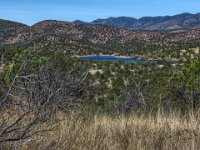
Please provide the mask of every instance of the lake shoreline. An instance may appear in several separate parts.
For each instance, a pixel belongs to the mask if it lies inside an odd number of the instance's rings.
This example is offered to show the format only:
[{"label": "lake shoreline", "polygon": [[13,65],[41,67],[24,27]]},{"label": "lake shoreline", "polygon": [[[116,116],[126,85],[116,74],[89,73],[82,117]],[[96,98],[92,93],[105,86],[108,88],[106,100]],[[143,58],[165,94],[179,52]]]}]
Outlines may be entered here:
[{"label": "lake shoreline", "polygon": [[120,61],[134,63],[140,62],[141,63],[152,62],[159,61],[157,60],[141,59],[136,58],[132,57],[123,56],[109,55],[86,55],[82,56],[75,56],[73,57],[87,59],[87,60],[100,61]]},{"label": "lake shoreline", "polygon": [[89,57],[100,56],[101,58],[101,56],[105,57],[103,56],[107,57],[111,57],[124,58],[133,58],[135,57],[124,56],[110,55],[84,55],[82,56],[78,55],[73,56],[78,58],[85,57]]},{"label": "lake shoreline", "polygon": [[115,55],[105,55],[99,54],[101,55],[84,55],[82,56],[78,55],[72,56],[78,58],[93,57],[113,57],[127,59],[134,59],[139,60],[154,61],[162,61],[162,59],[157,59],[145,56],[141,57],[136,56],[138,57],[123,56],[119,55],[121,56]]}]

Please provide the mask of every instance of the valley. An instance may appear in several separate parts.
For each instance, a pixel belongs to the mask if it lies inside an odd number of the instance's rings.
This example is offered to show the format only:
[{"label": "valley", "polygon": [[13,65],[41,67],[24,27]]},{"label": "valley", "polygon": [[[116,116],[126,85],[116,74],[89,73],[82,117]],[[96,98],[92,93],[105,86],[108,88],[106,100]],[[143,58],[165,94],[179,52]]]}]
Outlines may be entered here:
[{"label": "valley", "polygon": [[[0,136],[0,149],[12,149],[14,144],[20,149],[95,149],[99,150],[104,149],[180,149],[198,149],[200,137],[199,123],[200,95],[200,30],[198,22],[198,13],[195,19],[189,19],[192,25],[185,28],[189,14],[178,15],[177,25],[170,25],[174,17],[144,18],[136,20],[137,25],[140,21],[155,19],[160,23],[152,25],[139,25],[135,28],[116,25],[113,21],[126,18],[111,19],[105,20],[95,20],[96,23],[70,22],[51,20],[42,21],[30,26],[24,24],[6,20],[0,20]],[[180,25],[180,16],[185,21]],[[129,17],[128,21],[133,20]]]}]

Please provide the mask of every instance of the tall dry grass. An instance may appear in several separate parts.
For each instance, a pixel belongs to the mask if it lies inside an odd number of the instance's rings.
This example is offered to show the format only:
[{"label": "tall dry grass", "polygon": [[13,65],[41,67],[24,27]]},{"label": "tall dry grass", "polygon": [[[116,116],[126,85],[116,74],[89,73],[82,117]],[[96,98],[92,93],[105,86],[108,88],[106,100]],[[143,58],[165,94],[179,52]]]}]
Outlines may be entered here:
[{"label": "tall dry grass", "polygon": [[59,117],[63,119],[55,130],[42,135],[38,135],[24,141],[13,143],[7,143],[5,148],[9,148],[12,144],[12,148],[23,150],[38,150],[42,149],[63,150],[63,149],[70,150],[200,150],[200,119],[198,115],[194,116],[182,117],[174,113],[169,115],[159,114],[155,116],[133,115],[127,116],[111,117],[104,115],[96,115],[93,117],[86,116],[80,114],[72,113],[69,115],[63,114],[59,114]]}]

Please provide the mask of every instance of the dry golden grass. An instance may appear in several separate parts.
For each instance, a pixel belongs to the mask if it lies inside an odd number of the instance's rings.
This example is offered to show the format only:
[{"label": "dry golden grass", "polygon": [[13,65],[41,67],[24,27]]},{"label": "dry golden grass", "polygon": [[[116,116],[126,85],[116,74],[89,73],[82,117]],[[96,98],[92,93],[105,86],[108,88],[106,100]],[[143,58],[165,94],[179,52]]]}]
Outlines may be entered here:
[{"label": "dry golden grass", "polygon": [[[60,124],[54,131],[47,133],[43,135],[38,135],[29,139],[14,144],[18,149],[23,150],[53,149],[58,150],[64,150],[62,149],[71,150],[157,150],[196,150],[200,149],[200,120],[198,116],[181,117],[175,114],[167,115],[159,114],[154,117],[150,116],[138,115],[123,116],[117,117],[113,117],[98,115],[94,117],[88,117],[84,115],[72,113],[69,115],[59,115],[63,120]],[[8,147],[12,144],[8,143]]]}]

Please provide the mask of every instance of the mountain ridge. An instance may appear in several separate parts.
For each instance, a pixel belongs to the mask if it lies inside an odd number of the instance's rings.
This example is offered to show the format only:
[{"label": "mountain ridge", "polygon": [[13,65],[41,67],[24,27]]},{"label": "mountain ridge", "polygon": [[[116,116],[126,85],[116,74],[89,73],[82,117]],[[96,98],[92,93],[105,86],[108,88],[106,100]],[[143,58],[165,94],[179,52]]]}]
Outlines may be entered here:
[{"label": "mountain ridge", "polygon": [[[200,26],[200,13],[193,14],[189,13],[183,13],[181,14],[180,14],[172,16],[160,16],[152,17],[146,16],[148,17],[142,17],[138,19],[131,17],[127,17],[123,16],[119,17],[110,17],[106,19],[97,19],[91,22],[85,22],[85,24],[97,24],[108,25],[113,27],[122,28],[133,30],[147,30],[151,31],[158,30],[173,30],[188,29],[192,29],[199,28]],[[80,20],[79,21],[79,22],[75,21],[74,23],[78,23],[81,22],[82,25],[84,22]]]}]

